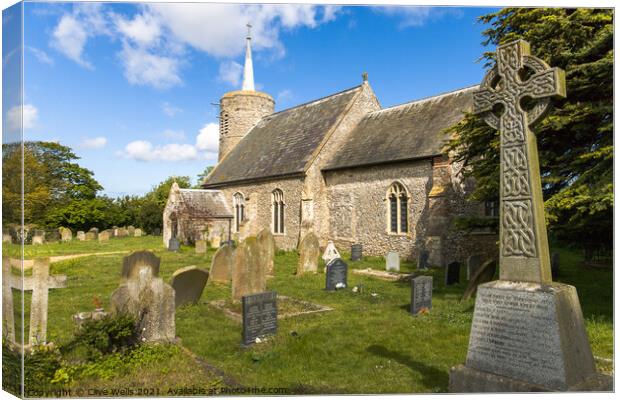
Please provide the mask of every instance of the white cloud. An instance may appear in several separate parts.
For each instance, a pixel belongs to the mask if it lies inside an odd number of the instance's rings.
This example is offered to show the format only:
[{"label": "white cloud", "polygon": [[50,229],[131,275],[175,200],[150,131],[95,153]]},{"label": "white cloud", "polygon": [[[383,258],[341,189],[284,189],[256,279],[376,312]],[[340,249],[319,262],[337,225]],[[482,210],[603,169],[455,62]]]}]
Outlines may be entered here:
[{"label": "white cloud", "polygon": [[377,12],[396,17],[400,19],[399,28],[420,27],[425,25],[429,22],[439,19],[448,14],[458,17],[462,16],[462,11],[449,7],[434,7],[412,6],[377,6],[372,8]]},{"label": "white cloud", "polygon": [[123,43],[123,49],[119,56],[125,67],[125,76],[130,84],[151,86],[160,89],[165,89],[182,83],[179,73],[179,60],[175,58],[167,56],[154,54],[141,47],[135,47],[127,43]]},{"label": "white cloud", "polygon": [[104,147],[107,143],[107,139],[105,137],[99,136],[101,137],[89,138],[85,138],[81,141],[80,146],[81,148],[88,149],[99,149]]},{"label": "white cloud", "polygon": [[15,106],[11,108],[7,111],[6,117],[7,121],[7,128],[11,131],[18,131],[22,126],[22,116],[23,118],[23,129],[25,130],[32,129],[36,124],[38,120],[38,109],[34,106],[30,104],[23,104],[23,109],[21,105]]},{"label": "white cloud", "polygon": [[181,130],[177,131],[171,129],[167,129],[161,134],[166,138],[172,140],[184,140],[185,138],[185,132]]},{"label": "white cloud", "polygon": [[243,71],[243,66],[235,61],[226,61],[221,63],[219,69],[218,80],[229,84],[235,87],[239,86],[241,80],[241,76]]},{"label": "white cloud", "polygon": [[200,130],[196,140],[196,148],[201,151],[204,151],[212,153],[217,153],[219,149],[219,125],[216,123],[208,123]]},{"label": "white cloud", "polygon": [[118,31],[125,37],[142,46],[149,46],[155,43],[159,38],[161,34],[161,27],[159,22],[151,13],[145,13],[143,14],[138,14],[131,20],[126,19],[121,16],[114,16],[115,26]]},{"label": "white cloud", "polygon": [[83,58],[83,51],[87,41],[88,35],[82,23],[77,20],[75,16],[71,15],[64,15],[54,30],[52,34],[53,37],[52,46],[69,58],[85,68],[93,69],[91,64]]},{"label": "white cloud", "polygon": [[163,102],[161,108],[162,106],[162,110],[167,116],[172,117],[173,117],[184,110],[171,104],[167,102]]},{"label": "white cloud", "polygon": [[52,66],[54,63],[53,59],[44,51],[37,48],[31,46],[27,46],[27,48],[35,57],[39,62]]}]

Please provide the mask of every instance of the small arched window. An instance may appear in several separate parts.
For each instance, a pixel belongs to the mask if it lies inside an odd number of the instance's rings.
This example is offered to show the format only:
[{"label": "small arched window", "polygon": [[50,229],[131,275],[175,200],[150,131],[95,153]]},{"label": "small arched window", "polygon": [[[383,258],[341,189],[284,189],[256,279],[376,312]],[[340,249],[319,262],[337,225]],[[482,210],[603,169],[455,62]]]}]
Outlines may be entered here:
[{"label": "small arched window", "polygon": [[244,195],[238,192],[233,195],[234,220],[235,232],[239,232],[240,227],[241,223],[245,220],[245,200]]},{"label": "small arched window", "polygon": [[409,197],[407,192],[403,185],[395,181],[390,187],[387,193],[387,201],[388,205],[387,216],[388,232],[396,234],[403,234],[408,233],[408,201]]},{"label": "small arched window", "polygon": [[285,206],[283,192],[279,189],[275,189],[272,193],[272,207],[273,233],[278,234],[284,234],[284,210]]}]

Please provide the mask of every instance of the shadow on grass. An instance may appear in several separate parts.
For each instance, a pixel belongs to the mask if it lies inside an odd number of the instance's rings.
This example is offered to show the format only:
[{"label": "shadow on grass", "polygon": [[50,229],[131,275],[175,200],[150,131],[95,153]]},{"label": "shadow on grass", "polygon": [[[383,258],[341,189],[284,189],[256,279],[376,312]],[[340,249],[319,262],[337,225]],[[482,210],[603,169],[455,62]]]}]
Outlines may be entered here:
[{"label": "shadow on grass", "polygon": [[379,345],[371,345],[366,349],[368,352],[381,357],[391,359],[403,365],[408,367],[413,371],[419,372],[422,377],[422,383],[427,387],[447,386],[449,378],[448,372],[428,365],[418,361],[414,360],[407,356],[397,352],[389,350],[383,346]]}]

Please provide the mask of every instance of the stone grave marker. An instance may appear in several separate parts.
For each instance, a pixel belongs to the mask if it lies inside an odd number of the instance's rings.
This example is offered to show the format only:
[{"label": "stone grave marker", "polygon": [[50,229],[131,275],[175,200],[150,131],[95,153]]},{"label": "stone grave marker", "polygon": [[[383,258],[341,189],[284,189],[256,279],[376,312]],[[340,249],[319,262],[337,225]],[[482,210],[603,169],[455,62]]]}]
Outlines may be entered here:
[{"label": "stone grave marker", "polygon": [[176,238],[170,238],[168,244],[168,250],[171,251],[178,251],[180,248],[180,243],[178,239]]},{"label": "stone grave marker", "polygon": [[35,230],[35,233],[33,237],[32,238],[32,244],[35,245],[41,245],[45,243],[45,231]]},{"label": "stone grave marker", "polygon": [[152,232],[153,235],[156,236],[157,236],[161,235],[161,229],[159,228],[154,228]]},{"label": "stone grave marker", "polygon": [[84,231],[78,231],[76,235],[76,239],[79,241],[84,241],[86,240],[86,236]]},{"label": "stone grave marker", "polygon": [[433,280],[432,276],[419,276],[411,279],[411,300],[410,311],[412,315],[418,315],[419,312],[424,309],[429,310],[432,308],[432,298]]},{"label": "stone grave marker", "polygon": [[99,229],[95,227],[93,227],[88,231],[91,232],[95,233],[95,235],[98,235],[99,231]]},{"label": "stone grave marker", "polygon": [[134,237],[140,237],[144,234],[143,233],[142,229],[138,228],[136,228],[134,232]]},{"label": "stone grave marker", "polygon": [[243,327],[242,334],[242,341],[245,346],[255,343],[257,338],[262,338],[268,335],[272,335],[277,333],[277,293],[273,292],[267,292],[248,295],[242,297],[242,323]]},{"label": "stone grave marker", "polygon": [[447,286],[459,283],[460,281],[460,263],[456,261],[450,263],[446,266],[445,277],[445,285]]},{"label": "stone grave marker", "polygon": [[477,255],[472,255],[467,258],[466,279],[470,280],[478,269],[480,268],[481,264],[481,259],[480,255],[475,254]]},{"label": "stone grave marker", "polygon": [[10,234],[8,229],[3,229],[3,234],[2,239],[3,243],[12,243],[12,237]]},{"label": "stone grave marker", "polygon": [[341,258],[341,257],[333,242],[334,241],[328,241],[328,242],[322,257],[326,265],[332,260],[336,258]]},{"label": "stone grave marker", "polygon": [[326,267],[326,290],[331,291],[348,287],[347,286],[347,282],[348,266],[340,257],[331,261]]},{"label": "stone grave marker", "polygon": [[559,274],[560,266],[560,257],[559,253],[555,252],[552,253],[551,262],[551,266],[552,280],[556,280]]},{"label": "stone grave marker", "polygon": [[267,275],[273,276],[274,270],[274,260],[276,249],[276,243],[272,233],[269,229],[265,228],[258,233],[257,240],[260,252],[260,258],[265,264],[265,268]]},{"label": "stone grave marker", "polygon": [[362,244],[353,244],[351,247],[351,261],[359,261],[362,259],[363,255],[363,249]]},{"label": "stone grave marker", "polygon": [[66,242],[71,241],[72,239],[72,231],[68,228],[61,227],[60,226],[59,231],[61,237],[61,241]]},{"label": "stone grave marker", "polygon": [[160,259],[150,252],[146,251],[141,251],[132,254],[124,258],[121,276],[121,286],[111,295],[112,314],[126,313],[136,318],[140,334],[140,340],[147,342],[170,342],[175,340],[175,293],[173,288],[167,284],[158,276]]},{"label": "stone grave marker", "polygon": [[105,242],[109,240],[110,235],[109,231],[106,230],[99,233],[98,238],[99,242]]},{"label": "stone grave marker", "polygon": [[214,254],[211,265],[210,274],[210,280],[218,282],[230,282],[233,266],[235,259],[235,250],[230,244],[224,244]]},{"label": "stone grave marker", "polygon": [[3,299],[3,320],[4,328],[3,333],[8,341],[15,344],[14,306],[12,289],[23,291],[32,291],[29,326],[28,347],[40,344],[45,344],[47,340],[47,326],[49,290],[67,287],[67,277],[63,275],[49,275],[50,258],[33,259],[32,276],[26,276],[18,276],[11,274],[11,259],[4,256],[2,261]]},{"label": "stone grave marker", "polygon": [[189,266],[175,271],[172,276],[171,285],[175,292],[175,308],[187,304],[195,304],[200,299],[209,277],[209,272],[203,269],[198,268],[195,266]]},{"label": "stone grave marker", "polygon": [[400,272],[400,262],[399,253],[395,252],[388,252],[385,258],[386,258],[386,271]]},{"label": "stone grave marker", "polygon": [[299,247],[299,259],[297,271],[297,275],[301,275],[307,273],[317,273],[318,267],[318,260],[320,256],[320,251],[318,238],[310,231],[303,239]]},{"label": "stone grave marker", "polygon": [[195,243],[195,250],[196,254],[205,254],[207,251],[207,244],[205,240],[197,240]]},{"label": "stone grave marker", "polygon": [[221,237],[219,236],[213,236],[211,239],[210,244],[212,248],[219,248],[221,245]]},{"label": "stone grave marker", "polygon": [[85,241],[92,241],[97,239],[97,233],[93,232],[94,231],[90,231],[85,234]]},{"label": "stone grave marker", "polygon": [[469,281],[465,291],[460,301],[465,301],[471,298],[476,292],[479,285],[485,283],[492,281],[496,271],[497,265],[496,260],[488,260],[480,267],[475,271]]},{"label": "stone grave marker", "polygon": [[128,226],[127,229],[127,236],[132,237],[136,236],[135,235],[135,227],[131,226]]},{"label": "stone grave marker", "polygon": [[[499,255],[500,280],[478,286],[466,363],[451,369],[449,383],[450,392],[506,392],[531,391],[612,390],[613,380],[597,372],[589,342],[579,301],[575,287],[552,281],[548,242],[545,224],[542,192],[536,138],[530,129],[549,107],[551,96],[565,97],[565,78],[562,69],[551,68],[543,61],[530,55],[529,44],[521,39],[498,46],[496,53],[496,64],[487,74],[474,96],[474,113],[479,115],[492,127],[500,130],[500,244]],[[523,98],[531,98],[530,106],[524,109],[520,103]]]},{"label": "stone grave marker", "polygon": [[425,270],[429,268],[428,262],[430,254],[427,250],[423,249],[424,250],[421,250],[418,257],[417,268],[419,270]]},{"label": "stone grave marker", "polygon": [[248,237],[239,245],[235,252],[235,259],[232,272],[232,297],[233,301],[240,301],[243,296],[264,292],[266,288],[266,280],[265,265],[261,261],[259,255],[259,248],[256,237]]}]

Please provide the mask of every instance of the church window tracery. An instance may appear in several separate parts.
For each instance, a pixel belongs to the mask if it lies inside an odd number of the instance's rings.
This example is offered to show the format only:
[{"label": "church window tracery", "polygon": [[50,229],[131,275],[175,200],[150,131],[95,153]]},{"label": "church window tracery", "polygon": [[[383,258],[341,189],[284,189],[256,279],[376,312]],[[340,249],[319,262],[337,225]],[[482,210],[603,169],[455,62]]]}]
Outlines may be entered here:
[{"label": "church window tracery", "polygon": [[273,226],[272,226],[274,234],[284,234],[284,209],[285,207],[283,191],[279,189],[275,189],[272,193],[272,214]]},{"label": "church window tracery", "polygon": [[388,190],[386,198],[388,207],[387,212],[387,228],[389,233],[396,234],[405,234],[409,232],[408,215],[408,204],[409,196],[404,186],[398,182],[394,182]]},{"label": "church window tracery", "polygon": [[245,220],[245,199],[242,193],[238,192],[233,195],[234,220],[235,232],[239,232],[241,223]]}]

